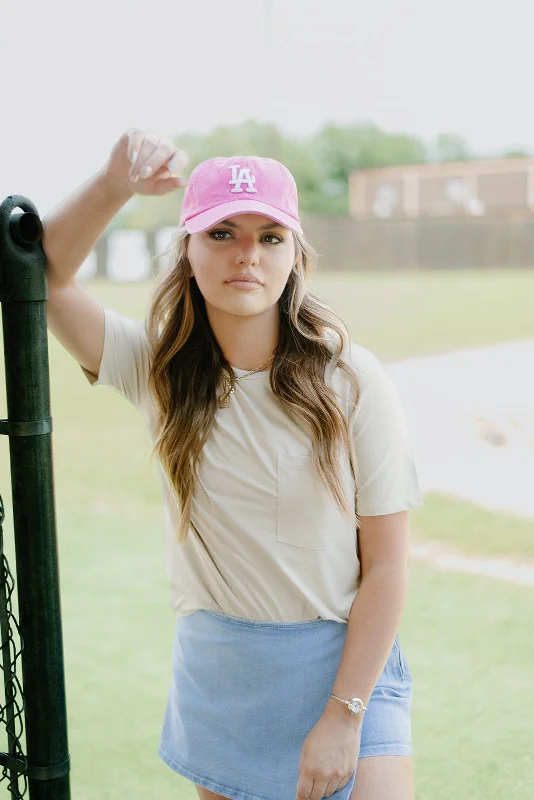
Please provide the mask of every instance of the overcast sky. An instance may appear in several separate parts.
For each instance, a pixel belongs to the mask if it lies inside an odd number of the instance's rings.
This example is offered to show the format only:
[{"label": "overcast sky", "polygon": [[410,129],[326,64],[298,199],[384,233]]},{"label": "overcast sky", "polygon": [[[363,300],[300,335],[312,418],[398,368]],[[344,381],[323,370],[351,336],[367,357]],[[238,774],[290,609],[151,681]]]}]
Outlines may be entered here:
[{"label": "overcast sky", "polygon": [[534,118],[532,96],[534,11],[529,0],[368,0],[364,3],[353,0],[173,0],[92,0],[84,3],[71,0],[0,0],[0,200],[16,192],[31,197],[42,215],[101,166],[121,132],[134,125],[172,135],[182,130],[206,131],[220,123],[236,123],[249,118],[275,119],[286,132],[304,136],[328,120],[343,122],[369,119],[388,130],[414,133],[430,141],[440,131],[462,134],[479,153],[487,154],[518,146],[534,151]]}]

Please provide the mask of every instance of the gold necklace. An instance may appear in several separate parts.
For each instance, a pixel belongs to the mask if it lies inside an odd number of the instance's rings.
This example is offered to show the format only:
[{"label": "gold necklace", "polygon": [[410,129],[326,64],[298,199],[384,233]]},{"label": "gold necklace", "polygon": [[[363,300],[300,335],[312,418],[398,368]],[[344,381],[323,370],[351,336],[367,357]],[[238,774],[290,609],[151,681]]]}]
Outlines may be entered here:
[{"label": "gold necklace", "polygon": [[[229,407],[230,394],[234,394],[234,387],[231,378],[224,376],[224,382],[222,394],[218,401],[219,408],[225,408]],[[262,370],[274,357],[273,353],[265,362],[255,369],[240,376],[234,376],[234,381],[237,382]]]}]

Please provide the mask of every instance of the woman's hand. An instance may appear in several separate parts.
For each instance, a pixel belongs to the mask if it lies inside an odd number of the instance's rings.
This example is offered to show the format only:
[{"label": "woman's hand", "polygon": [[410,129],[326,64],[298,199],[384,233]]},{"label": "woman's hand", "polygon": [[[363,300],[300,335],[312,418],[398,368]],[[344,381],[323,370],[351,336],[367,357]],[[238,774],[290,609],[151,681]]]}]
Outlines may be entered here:
[{"label": "woman's hand", "polygon": [[312,729],[303,744],[299,766],[299,777],[296,794],[296,800],[321,800],[344,788],[349,781],[356,768],[360,746],[361,722],[354,723],[352,719],[340,718],[337,713],[330,715],[325,713]]},{"label": "woman's hand", "polygon": [[185,180],[177,175],[188,164],[188,158],[185,152],[177,149],[171,140],[154,132],[132,128],[123,134],[114,147],[104,169],[105,175],[112,183],[131,194],[152,195],[162,196],[186,185]]}]

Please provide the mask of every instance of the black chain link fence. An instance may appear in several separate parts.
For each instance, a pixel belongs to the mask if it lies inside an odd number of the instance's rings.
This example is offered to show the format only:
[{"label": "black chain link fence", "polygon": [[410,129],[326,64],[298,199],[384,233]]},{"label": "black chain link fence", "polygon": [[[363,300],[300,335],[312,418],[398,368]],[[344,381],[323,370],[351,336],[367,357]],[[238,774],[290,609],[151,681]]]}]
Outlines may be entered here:
[{"label": "black chain link fence", "polygon": [[3,525],[5,518],[3,499],[0,495],[0,619],[1,651],[0,668],[3,672],[4,694],[4,702],[0,707],[0,725],[4,725],[7,735],[8,748],[7,753],[0,753],[0,783],[5,780],[12,800],[21,800],[26,796],[28,785],[25,773],[27,762],[21,745],[24,733],[23,724],[24,700],[22,688],[17,672],[23,647],[18,623],[13,612],[13,599],[15,582],[4,553],[3,536]]}]

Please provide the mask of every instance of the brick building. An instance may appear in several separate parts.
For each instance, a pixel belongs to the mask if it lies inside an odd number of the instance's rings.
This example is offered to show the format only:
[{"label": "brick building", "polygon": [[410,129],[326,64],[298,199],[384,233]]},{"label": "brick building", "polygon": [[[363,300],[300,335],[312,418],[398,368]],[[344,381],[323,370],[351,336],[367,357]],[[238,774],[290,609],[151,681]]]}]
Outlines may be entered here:
[{"label": "brick building", "polygon": [[496,160],[480,160],[454,163],[413,165],[356,171],[349,178],[349,214],[357,220],[440,218],[493,217],[517,219],[531,218],[534,214],[534,158],[511,158]]}]

